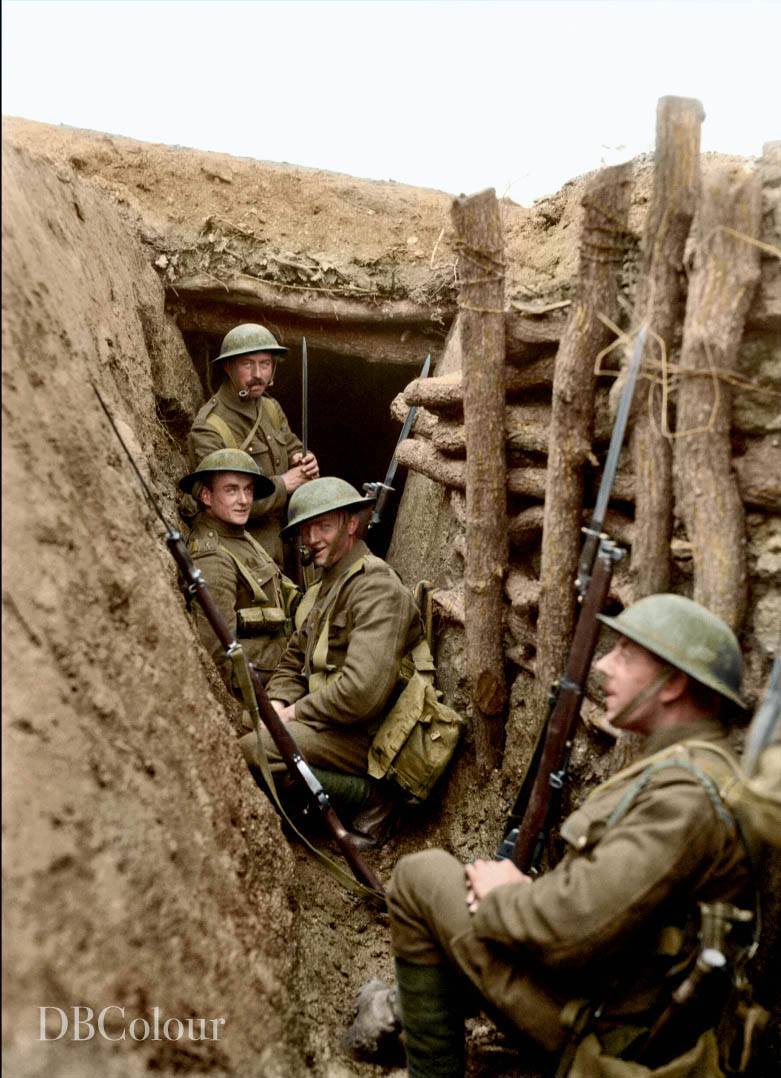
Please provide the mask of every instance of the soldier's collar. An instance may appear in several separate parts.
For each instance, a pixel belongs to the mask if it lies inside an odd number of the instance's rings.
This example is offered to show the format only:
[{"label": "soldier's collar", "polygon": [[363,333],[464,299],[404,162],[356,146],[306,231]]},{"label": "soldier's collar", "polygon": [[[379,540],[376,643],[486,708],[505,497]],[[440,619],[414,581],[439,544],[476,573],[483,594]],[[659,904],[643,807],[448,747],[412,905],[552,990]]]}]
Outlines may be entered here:
[{"label": "soldier's collar", "polygon": [[339,577],[340,577],[351,569],[357,561],[367,556],[370,552],[363,540],[359,540],[350,552],[345,555],[341,560],[334,565],[327,568],[323,574],[322,581],[323,590]]},{"label": "soldier's collar", "polygon": [[703,719],[664,728],[656,731],[647,738],[644,744],[639,758],[643,758],[654,754],[678,742],[691,739],[711,741],[721,740],[726,737],[726,729],[717,719]]},{"label": "soldier's collar", "polygon": [[245,532],[245,526],[228,523],[208,514],[204,513],[203,515],[205,523],[207,523],[212,530],[222,536],[239,538],[244,536]]}]

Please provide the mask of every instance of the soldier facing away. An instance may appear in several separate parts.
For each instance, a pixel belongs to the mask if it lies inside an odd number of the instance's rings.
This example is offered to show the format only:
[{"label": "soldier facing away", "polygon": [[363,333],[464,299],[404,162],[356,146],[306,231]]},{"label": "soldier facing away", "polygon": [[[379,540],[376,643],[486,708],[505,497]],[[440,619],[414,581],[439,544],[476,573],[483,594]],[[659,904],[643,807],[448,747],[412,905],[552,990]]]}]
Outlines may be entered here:
[{"label": "soldier facing away", "polygon": [[[396,866],[388,893],[392,943],[396,961],[396,990],[371,982],[359,998],[358,1024],[383,990],[392,1004],[396,991],[410,1075],[420,1078],[464,1075],[464,1015],[483,1009],[549,1053],[561,1053],[570,1036],[563,1022],[574,1001],[588,1001],[590,1018],[575,1041],[586,1048],[585,1033],[597,1053],[629,1058],[687,973],[696,954],[698,903],[726,903],[753,910],[754,893],[749,846],[719,795],[734,766],[726,740],[729,711],[743,707],[739,693],[742,658],[733,632],[719,619],[691,600],[675,595],[654,595],[639,601],[615,618],[599,617],[620,634],[614,648],[595,665],[604,677],[607,717],[614,726],[647,738],[641,758],[597,788],[560,828],[567,852],[554,869],[532,880],[508,860],[479,860],[465,866],[441,849],[404,856]],[[695,1069],[675,1073],[719,1074],[713,1032],[697,1040]],[[559,1073],[579,1074],[578,1056]]]},{"label": "soldier facing away", "polygon": [[[196,497],[200,509],[193,522],[187,545],[230,629],[240,641],[247,657],[258,669],[264,681],[269,678],[285,649],[292,627],[292,614],[300,594],[262,547],[245,529],[254,500],[272,495],[273,485],[247,453],[233,449],[220,449],[209,454],[194,471],[180,480],[180,489]],[[239,696],[239,691],[233,680],[233,667],[197,603],[195,616],[202,642],[212,656],[229,688]]]},{"label": "soldier facing away", "polygon": [[[388,782],[367,778],[368,754],[374,736],[398,693],[403,660],[425,639],[420,617],[412,594],[386,563],[372,554],[358,535],[362,524],[360,513],[371,507],[375,499],[362,497],[349,483],[331,476],[308,483],[292,495],[286,532],[299,532],[323,578],[306,593],[296,620],[298,626],[267,688],[268,696],[288,727],[304,758],[313,766],[338,811],[351,815],[359,846],[383,841],[394,818],[397,801]],[[250,768],[262,787],[255,735],[248,735],[240,742]],[[273,773],[279,775],[285,767],[265,729],[262,740]]]},{"label": "soldier facing away", "polygon": [[288,349],[280,344],[269,330],[258,324],[246,323],[235,327],[224,337],[219,354],[213,362],[222,369],[225,378],[217,391],[196,416],[188,440],[190,463],[193,468],[209,453],[221,448],[239,449],[248,453],[272,483],[272,489],[253,503],[247,529],[281,567],[283,563],[283,548],[279,533],[285,522],[285,511],[289,496],[303,484],[319,475],[318,461],[311,452],[304,456],[302,442],[293,434],[280,404],[266,394],[266,390],[273,382],[277,362],[285,357]]}]

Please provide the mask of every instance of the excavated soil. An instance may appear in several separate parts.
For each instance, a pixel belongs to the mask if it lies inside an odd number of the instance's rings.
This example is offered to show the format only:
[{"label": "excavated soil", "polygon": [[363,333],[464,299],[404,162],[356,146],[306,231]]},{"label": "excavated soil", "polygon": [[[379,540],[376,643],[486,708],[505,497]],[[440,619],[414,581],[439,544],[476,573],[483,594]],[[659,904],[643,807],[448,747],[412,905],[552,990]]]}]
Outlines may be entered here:
[{"label": "excavated soil", "polygon": [[[366,978],[392,975],[387,923],[364,903],[342,890],[281,829],[276,816],[247,775],[234,741],[242,721],[196,641],[162,537],[163,527],[148,506],[96,400],[93,384],[102,392],[169,521],[176,521],[175,482],[185,469],[181,441],[203,397],[203,387],[170,309],[180,279],[208,273],[220,284],[239,272],[291,293],[374,304],[395,300],[426,307],[443,334],[453,309],[455,255],[446,193],[7,119],[4,123],[3,307],[4,657],[4,811],[6,920],[4,1056],[13,1075],[79,1078],[191,1072],[271,1078],[375,1076],[403,1072],[349,1060],[341,1044],[355,995]],[[576,267],[581,179],[528,209],[503,200],[510,307],[543,312],[569,296]],[[468,740],[453,770],[447,797],[412,820],[401,838],[368,859],[384,879],[401,853],[441,844],[462,858],[491,855],[511,787],[507,774],[476,790]],[[39,1007],[110,1006],[138,1015],[226,1018],[219,1042],[40,1041]],[[751,568],[762,597],[778,595],[778,517],[755,520]],[[471,1074],[530,1074],[483,1023],[472,1028]],[[753,369],[772,362],[778,276],[771,268],[754,314]],[[450,637],[440,652],[444,686],[457,707],[465,703],[459,640]],[[596,739],[575,762],[582,783],[621,761],[625,747],[608,754]],[[631,226],[639,232],[650,183],[650,162],[639,160]],[[743,430],[768,431],[767,400],[743,406]],[[420,565],[429,562],[436,531],[417,535]],[[523,709],[521,680],[512,707]]]}]

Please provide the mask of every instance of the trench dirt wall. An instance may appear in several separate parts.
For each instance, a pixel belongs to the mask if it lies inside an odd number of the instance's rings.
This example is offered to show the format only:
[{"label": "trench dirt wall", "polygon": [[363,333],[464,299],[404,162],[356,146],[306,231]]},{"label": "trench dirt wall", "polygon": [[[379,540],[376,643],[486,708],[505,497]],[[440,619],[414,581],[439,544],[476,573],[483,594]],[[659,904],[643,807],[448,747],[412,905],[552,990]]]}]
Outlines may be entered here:
[{"label": "trench dirt wall", "polygon": [[[172,480],[184,469],[181,454],[158,413],[167,400],[189,419],[200,398],[199,386],[178,331],[163,314],[163,290],[139,245],[101,194],[68,169],[54,169],[7,145],[3,161],[3,401],[4,889],[4,1062],[13,1075],[122,1075],[182,1071],[258,1074],[259,1061],[283,1054],[283,1018],[294,951],[289,945],[291,857],[274,813],[255,788],[233,743],[235,712],[203,659],[174,582],[174,570],[161,534],[90,387],[98,385],[166,512],[173,513]],[[226,1019],[218,1042],[138,1041],[40,1042],[39,1007],[124,1007],[127,1019],[152,1015]],[[116,1010],[107,1029],[119,1037],[122,1023]],[[61,1029],[55,1012],[48,1012],[50,1037]]]}]

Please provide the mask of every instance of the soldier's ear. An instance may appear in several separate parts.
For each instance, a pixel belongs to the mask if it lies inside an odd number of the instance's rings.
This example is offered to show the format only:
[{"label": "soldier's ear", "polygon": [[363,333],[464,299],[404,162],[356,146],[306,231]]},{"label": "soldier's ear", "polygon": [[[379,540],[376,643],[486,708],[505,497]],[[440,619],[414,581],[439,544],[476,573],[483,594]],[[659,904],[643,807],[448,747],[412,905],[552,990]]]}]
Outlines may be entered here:
[{"label": "soldier's ear", "polygon": [[350,536],[356,535],[360,524],[360,517],[351,513],[347,518],[347,531]]},{"label": "soldier's ear", "polygon": [[207,508],[211,507],[212,503],[212,491],[206,484],[202,484],[197,496],[202,505]]},{"label": "soldier's ear", "polygon": [[671,703],[679,699],[687,693],[690,681],[686,674],[681,671],[676,669],[672,669],[670,676],[661,689],[659,695],[659,699],[665,703]]}]

